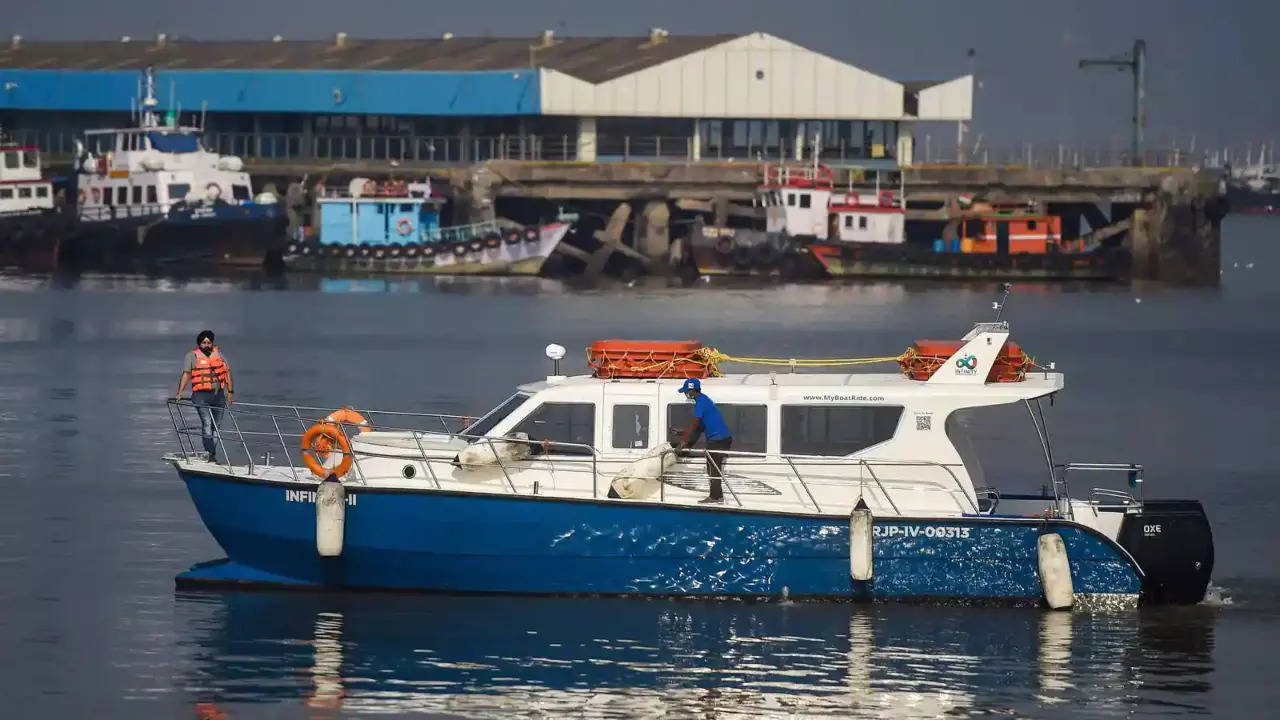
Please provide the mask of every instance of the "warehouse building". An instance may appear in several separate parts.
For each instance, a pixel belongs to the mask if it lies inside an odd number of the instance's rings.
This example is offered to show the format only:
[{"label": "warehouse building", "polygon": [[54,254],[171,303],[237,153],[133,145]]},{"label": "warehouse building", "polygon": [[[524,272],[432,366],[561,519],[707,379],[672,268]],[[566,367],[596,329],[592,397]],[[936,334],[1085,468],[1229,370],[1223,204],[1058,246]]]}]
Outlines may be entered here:
[{"label": "warehouse building", "polygon": [[562,38],[549,31],[532,38],[459,38],[448,33],[426,40],[357,40],[340,33],[325,41],[204,42],[158,37],[107,42],[31,42],[15,35],[0,51],[0,123],[10,134],[54,153],[69,152],[80,130],[128,125],[139,98],[142,68],[155,68],[159,103],[173,122],[206,128],[207,144],[220,151],[252,158],[459,163],[495,159],[594,161],[633,160],[811,160],[815,153],[827,164],[881,168],[913,164],[916,134],[924,123],[945,123],[961,132],[972,115],[973,80],[969,74],[938,82],[902,82],[882,77],[768,34],[679,36],[655,28],[642,37]]}]

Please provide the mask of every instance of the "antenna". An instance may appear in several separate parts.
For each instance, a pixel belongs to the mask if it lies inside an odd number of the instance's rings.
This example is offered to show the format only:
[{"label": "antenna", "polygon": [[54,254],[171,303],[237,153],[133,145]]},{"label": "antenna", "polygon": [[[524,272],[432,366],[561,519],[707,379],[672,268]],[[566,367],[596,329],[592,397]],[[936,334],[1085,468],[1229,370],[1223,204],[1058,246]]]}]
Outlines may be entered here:
[{"label": "antenna", "polygon": [[996,311],[995,321],[999,322],[1005,305],[1012,290],[1012,283],[1004,282],[1001,286],[999,299],[992,303],[992,309]]}]

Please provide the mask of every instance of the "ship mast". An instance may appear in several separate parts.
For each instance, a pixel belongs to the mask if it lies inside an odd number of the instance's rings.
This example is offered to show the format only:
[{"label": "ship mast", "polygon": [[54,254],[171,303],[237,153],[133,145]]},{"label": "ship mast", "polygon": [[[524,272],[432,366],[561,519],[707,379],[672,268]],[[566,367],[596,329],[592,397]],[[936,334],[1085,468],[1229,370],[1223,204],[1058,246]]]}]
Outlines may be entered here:
[{"label": "ship mast", "polygon": [[159,125],[155,110],[158,105],[158,101],[155,95],[154,69],[149,65],[144,71],[145,96],[141,101],[142,110],[141,127],[146,128],[153,128]]}]

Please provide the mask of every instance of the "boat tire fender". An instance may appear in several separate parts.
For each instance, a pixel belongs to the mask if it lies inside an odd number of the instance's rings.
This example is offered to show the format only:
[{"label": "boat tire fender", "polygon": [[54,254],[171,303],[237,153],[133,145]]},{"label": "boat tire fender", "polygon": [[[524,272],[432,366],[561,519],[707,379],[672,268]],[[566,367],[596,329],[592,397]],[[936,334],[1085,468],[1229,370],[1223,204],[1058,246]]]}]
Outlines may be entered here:
[{"label": "boat tire fender", "polygon": [[509,230],[505,236],[505,242],[509,245],[516,245],[520,243],[521,239],[521,233],[515,230]]},{"label": "boat tire fender", "polygon": [[502,237],[496,232],[491,232],[484,237],[484,242],[487,247],[492,249],[500,247],[502,243]]},{"label": "boat tire fender", "polygon": [[724,236],[719,238],[716,242],[714,247],[716,252],[722,255],[732,255],[735,244],[733,237]]},{"label": "boat tire fender", "polygon": [[523,238],[526,243],[536,243],[539,239],[540,233],[537,227],[526,227],[523,232]]},{"label": "boat tire fender", "polygon": [[468,243],[464,242],[453,244],[452,251],[455,256],[460,257],[465,256],[469,251]]},{"label": "boat tire fender", "polygon": [[397,221],[396,226],[397,232],[402,236],[409,236],[413,231],[413,224],[406,218],[401,218]]}]

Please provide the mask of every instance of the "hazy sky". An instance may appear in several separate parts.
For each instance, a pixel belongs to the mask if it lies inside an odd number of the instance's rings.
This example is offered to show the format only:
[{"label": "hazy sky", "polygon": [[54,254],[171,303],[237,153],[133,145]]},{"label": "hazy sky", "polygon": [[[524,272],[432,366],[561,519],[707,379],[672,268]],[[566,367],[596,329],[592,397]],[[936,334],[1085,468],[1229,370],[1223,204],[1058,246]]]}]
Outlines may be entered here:
[{"label": "hazy sky", "polygon": [[1280,141],[1280,0],[970,0],[966,2],[915,0],[773,0],[644,0],[637,2],[562,0],[307,0],[303,1],[219,0],[188,4],[162,0],[41,0],[0,16],[0,31],[23,34],[27,39],[115,39],[124,34],[142,38],[162,31],[198,39],[266,39],[277,32],[291,39],[322,38],[342,29],[353,37],[434,37],[447,30],[459,35],[532,36],[545,28],[569,35],[640,35],[653,25],[684,34],[765,31],[894,79],[942,79],[975,70],[981,84],[976,97],[974,133],[982,133],[988,147],[1014,146],[1028,140],[1104,147],[1127,142],[1131,102],[1131,76],[1114,70],[1077,70],[1078,58],[1108,56],[1127,51],[1138,36],[1148,43],[1148,139],[1151,146],[1176,140],[1185,148],[1194,132],[1199,146]]}]

